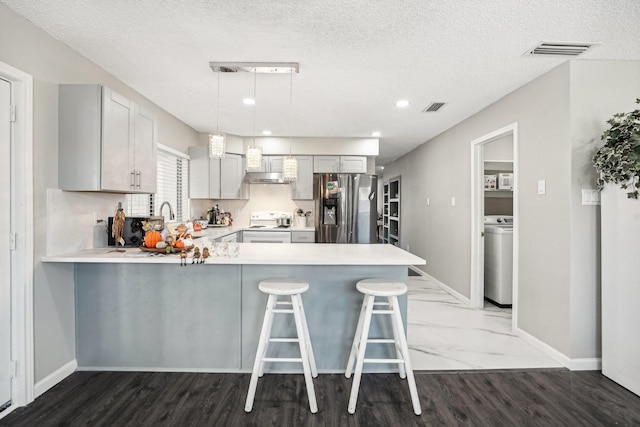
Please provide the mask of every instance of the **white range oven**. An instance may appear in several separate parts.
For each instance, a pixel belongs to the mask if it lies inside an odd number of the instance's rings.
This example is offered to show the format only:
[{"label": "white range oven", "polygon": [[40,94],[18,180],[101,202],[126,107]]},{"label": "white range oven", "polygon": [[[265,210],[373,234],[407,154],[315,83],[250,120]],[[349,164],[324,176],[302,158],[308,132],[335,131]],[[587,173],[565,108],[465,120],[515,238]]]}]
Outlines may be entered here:
[{"label": "white range oven", "polygon": [[249,227],[243,230],[243,242],[248,243],[291,243],[291,235],[290,226],[277,226],[277,219],[283,216],[291,218],[291,214],[279,211],[259,211],[251,213],[251,219]]}]

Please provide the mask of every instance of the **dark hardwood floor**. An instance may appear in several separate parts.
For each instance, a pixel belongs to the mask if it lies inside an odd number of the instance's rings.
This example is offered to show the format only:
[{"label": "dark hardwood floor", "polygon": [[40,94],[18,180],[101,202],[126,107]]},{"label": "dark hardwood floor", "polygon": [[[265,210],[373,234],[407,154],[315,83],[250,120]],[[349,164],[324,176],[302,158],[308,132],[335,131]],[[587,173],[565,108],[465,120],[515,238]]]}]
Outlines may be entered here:
[{"label": "dark hardwood floor", "polygon": [[640,398],[596,372],[572,372],[562,369],[550,370],[441,372],[416,372],[416,380],[423,409],[422,416],[414,416],[406,382],[393,374],[363,374],[356,414],[351,415],[346,412],[351,381],[342,375],[321,375],[314,381],[319,409],[317,414],[310,414],[302,375],[266,375],[259,381],[253,411],[248,414],[243,410],[250,376],[246,374],[76,372],[26,407],[17,410],[0,420],[0,426],[329,426],[569,426],[640,425]]}]

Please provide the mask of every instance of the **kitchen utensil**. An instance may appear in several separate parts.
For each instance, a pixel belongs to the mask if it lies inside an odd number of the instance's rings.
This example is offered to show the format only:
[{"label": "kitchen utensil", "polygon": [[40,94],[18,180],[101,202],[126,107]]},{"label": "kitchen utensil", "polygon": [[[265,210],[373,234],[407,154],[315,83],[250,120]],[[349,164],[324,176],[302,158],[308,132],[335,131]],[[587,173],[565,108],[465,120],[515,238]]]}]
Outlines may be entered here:
[{"label": "kitchen utensil", "polygon": [[287,216],[284,216],[284,215],[279,218],[276,218],[276,220],[277,226],[282,227],[290,227],[292,223],[292,218]]}]

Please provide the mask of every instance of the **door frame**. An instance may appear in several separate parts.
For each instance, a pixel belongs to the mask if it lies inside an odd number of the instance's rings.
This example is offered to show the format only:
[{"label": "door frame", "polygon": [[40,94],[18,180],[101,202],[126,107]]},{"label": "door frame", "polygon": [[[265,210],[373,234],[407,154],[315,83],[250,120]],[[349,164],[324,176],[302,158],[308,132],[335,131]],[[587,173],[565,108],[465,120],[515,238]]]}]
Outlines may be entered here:
[{"label": "door frame", "polygon": [[473,308],[482,308],[484,304],[484,222],[483,218],[484,206],[484,155],[483,148],[485,144],[508,135],[512,135],[513,147],[513,172],[514,176],[513,199],[513,215],[514,219],[513,242],[513,288],[512,333],[516,333],[518,314],[518,277],[519,241],[519,204],[518,139],[518,122],[510,124],[471,141],[471,267],[470,300]]},{"label": "door frame", "polygon": [[33,119],[33,76],[0,61],[0,77],[11,82],[11,96],[16,112],[16,119],[12,124],[11,147],[12,154],[11,197],[11,222],[16,238],[15,248],[12,253],[11,268],[11,358],[15,363],[15,375],[12,381],[11,391],[12,404],[0,414],[4,416],[18,407],[26,405],[34,400],[34,339],[33,316],[33,258],[34,254],[33,241]]}]

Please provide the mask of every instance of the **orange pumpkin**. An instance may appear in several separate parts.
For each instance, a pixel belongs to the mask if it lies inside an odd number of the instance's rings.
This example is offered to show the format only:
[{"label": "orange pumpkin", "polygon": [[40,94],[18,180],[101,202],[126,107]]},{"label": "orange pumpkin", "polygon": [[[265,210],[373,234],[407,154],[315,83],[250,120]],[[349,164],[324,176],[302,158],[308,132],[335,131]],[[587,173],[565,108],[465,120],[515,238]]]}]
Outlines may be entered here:
[{"label": "orange pumpkin", "polygon": [[155,248],[157,243],[161,241],[162,241],[162,237],[159,231],[148,231],[145,235],[144,240],[145,246],[149,248]]},{"label": "orange pumpkin", "polygon": [[173,244],[174,248],[180,248],[178,249],[185,248],[185,245],[183,241],[182,240],[178,240]]}]

